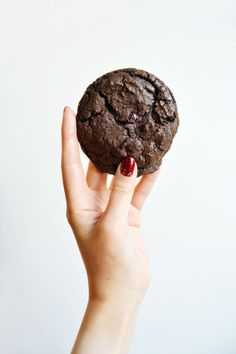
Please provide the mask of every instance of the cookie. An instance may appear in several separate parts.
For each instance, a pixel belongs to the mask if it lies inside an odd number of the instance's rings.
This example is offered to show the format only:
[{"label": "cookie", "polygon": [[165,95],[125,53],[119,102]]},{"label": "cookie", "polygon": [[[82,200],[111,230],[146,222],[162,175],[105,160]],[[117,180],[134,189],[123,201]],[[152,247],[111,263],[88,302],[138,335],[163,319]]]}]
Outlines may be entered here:
[{"label": "cookie", "polygon": [[112,71],[100,77],[90,85],[89,85],[79,103],[76,117],[77,125],[77,136],[83,151],[100,171],[111,174],[115,174],[118,164],[127,156],[131,156],[136,160],[139,177],[143,174],[151,173],[158,169],[165,154],[170,148],[173,139],[177,131],[179,123],[176,102],[172,93],[168,87],[159,79],[153,75],[145,71],[133,68],[129,68]]}]

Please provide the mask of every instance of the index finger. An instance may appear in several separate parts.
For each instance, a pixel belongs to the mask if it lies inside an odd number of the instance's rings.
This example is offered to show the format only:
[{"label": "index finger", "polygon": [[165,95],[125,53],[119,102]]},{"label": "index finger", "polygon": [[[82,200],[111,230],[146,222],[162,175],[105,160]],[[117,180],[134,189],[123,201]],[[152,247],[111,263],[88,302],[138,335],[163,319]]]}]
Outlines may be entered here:
[{"label": "index finger", "polygon": [[67,204],[68,209],[75,211],[78,207],[78,203],[79,197],[83,192],[87,186],[85,176],[80,158],[78,138],[77,140],[76,120],[75,113],[69,107],[65,107],[63,114],[62,126],[61,130],[62,142],[62,150],[61,161],[62,175],[64,188]]}]

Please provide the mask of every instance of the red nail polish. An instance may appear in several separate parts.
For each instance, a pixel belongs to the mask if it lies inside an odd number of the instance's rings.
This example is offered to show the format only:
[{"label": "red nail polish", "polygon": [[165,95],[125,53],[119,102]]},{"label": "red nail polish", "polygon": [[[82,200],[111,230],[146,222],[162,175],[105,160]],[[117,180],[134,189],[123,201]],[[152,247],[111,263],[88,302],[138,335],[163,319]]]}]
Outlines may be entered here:
[{"label": "red nail polish", "polygon": [[126,157],[125,160],[124,158],[120,166],[121,175],[122,173],[125,176],[131,176],[133,174],[135,166],[135,162],[134,158],[130,157]]}]

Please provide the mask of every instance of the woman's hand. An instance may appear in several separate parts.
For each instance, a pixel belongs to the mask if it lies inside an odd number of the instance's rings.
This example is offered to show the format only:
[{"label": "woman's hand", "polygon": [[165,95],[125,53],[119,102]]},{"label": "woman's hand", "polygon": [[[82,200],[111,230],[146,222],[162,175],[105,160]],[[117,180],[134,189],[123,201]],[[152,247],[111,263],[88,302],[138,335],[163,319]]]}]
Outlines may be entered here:
[{"label": "woman's hand", "polygon": [[[107,174],[99,171],[90,161],[86,177],[81,163],[79,151],[79,144],[77,138],[75,113],[67,106],[64,111],[62,127],[62,173],[67,205],[66,214],[78,244],[87,272],[89,287],[89,302],[85,317],[73,353],[80,353],[78,341],[81,342],[82,332],[88,334],[88,317],[97,315],[97,310],[93,311],[96,303],[96,309],[101,308],[112,315],[115,306],[119,312],[119,319],[122,311],[128,313],[132,307],[132,314],[138,306],[147,288],[149,280],[148,260],[140,228],[140,211],[156,179],[158,172],[143,176],[136,186],[137,167],[134,159],[128,157],[119,165],[108,190],[107,187]],[[102,353],[106,353],[105,347],[101,347]],[[122,351],[108,351],[110,354]],[[93,353],[90,347],[89,354]],[[96,348],[95,353],[100,353]],[[113,315],[116,317],[116,310]],[[86,332],[82,327],[86,327]]]}]

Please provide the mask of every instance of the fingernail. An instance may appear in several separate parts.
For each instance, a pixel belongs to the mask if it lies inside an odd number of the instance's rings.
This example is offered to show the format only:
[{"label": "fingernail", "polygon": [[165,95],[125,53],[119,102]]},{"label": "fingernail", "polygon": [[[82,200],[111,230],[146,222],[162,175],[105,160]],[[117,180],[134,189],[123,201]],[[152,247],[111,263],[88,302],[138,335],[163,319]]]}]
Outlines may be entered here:
[{"label": "fingernail", "polygon": [[66,110],[68,110],[72,112],[72,110],[69,106],[65,106],[63,112],[64,114]]},{"label": "fingernail", "polygon": [[126,157],[122,162],[120,166],[120,170],[122,175],[130,177],[128,176],[131,176],[133,174],[135,166],[135,162],[134,158],[130,157]]}]

